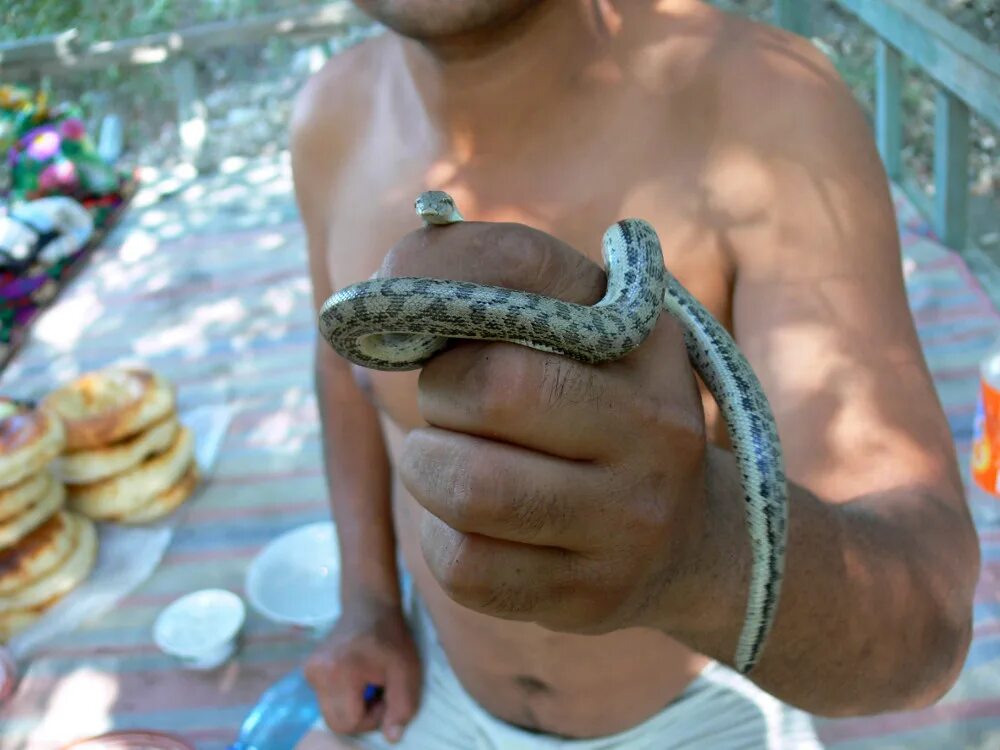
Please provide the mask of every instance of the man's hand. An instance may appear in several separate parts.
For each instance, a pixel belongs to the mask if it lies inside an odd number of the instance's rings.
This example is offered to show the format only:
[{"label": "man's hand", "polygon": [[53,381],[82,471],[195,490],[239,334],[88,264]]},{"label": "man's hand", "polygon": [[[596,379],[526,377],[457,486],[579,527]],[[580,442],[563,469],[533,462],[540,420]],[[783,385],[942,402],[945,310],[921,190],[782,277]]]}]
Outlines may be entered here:
[{"label": "man's hand", "polygon": [[[416,712],[419,703],[421,686],[421,665],[410,631],[398,606],[357,603],[345,611],[322,646],[310,657],[305,669],[307,678],[317,693],[324,718],[331,731],[342,734],[354,734],[381,729],[389,741],[398,741],[406,725]],[[365,703],[365,692],[368,685],[382,688],[381,698]]]},{"label": "man's hand", "polygon": [[[595,367],[516,345],[496,343],[463,343],[435,357],[422,369],[418,403],[428,427],[409,432],[399,467],[403,482],[425,510],[421,544],[431,571],[448,595],[462,605],[497,617],[535,622],[559,630],[594,634],[646,623],[656,615],[666,584],[681,574],[692,542],[698,538],[705,511],[705,429],[700,397],[678,325],[666,315],[640,350],[618,362]],[[412,233],[391,252],[382,274],[455,277],[539,292],[575,302],[593,302],[604,292],[603,272],[582,255],[552,237],[520,225],[464,224]]]}]

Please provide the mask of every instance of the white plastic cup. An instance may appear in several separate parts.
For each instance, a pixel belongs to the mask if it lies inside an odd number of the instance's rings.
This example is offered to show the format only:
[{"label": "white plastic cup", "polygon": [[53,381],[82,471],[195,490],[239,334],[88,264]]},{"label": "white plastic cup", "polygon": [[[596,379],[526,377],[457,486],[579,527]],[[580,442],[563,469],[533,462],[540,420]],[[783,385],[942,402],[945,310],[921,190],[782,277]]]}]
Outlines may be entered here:
[{"label": "white plastic cup", "polygon": [[241,598],[226,589],[204,589],[186,595],[174,601],[161,612],[154,623],[153,634],[154,641],[160,650],[176,658],[187,668],[197,670],[209,670],[217,668],[230,659],[236,650],[239,635],[245,621],[245,607]]}]

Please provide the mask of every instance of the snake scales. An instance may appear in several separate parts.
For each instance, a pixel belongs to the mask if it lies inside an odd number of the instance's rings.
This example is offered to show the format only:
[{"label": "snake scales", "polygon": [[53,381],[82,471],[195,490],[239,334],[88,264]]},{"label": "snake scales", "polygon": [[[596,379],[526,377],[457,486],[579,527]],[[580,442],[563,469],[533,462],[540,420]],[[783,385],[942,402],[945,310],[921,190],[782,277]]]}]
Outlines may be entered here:
[{"label": "snake scales", "polygon": [[[629,218],[609,227],[602,241],[608,286],[604,298],[592,306],[583,306],[519,291],[448,280],[420,278],[375,279],[350,286],[329,297],[319,315],[320,333],[339,354],[360,365],[379,370],[413,370],[446,346],[450,338],[506,341],[596,364],[621,358],[641,344],[665,308],[683,325],[689,358],[722,410],[741,475],[746,519],[753,558],[745,618],[733,662],[744,675],[755,666],[773,623],[783,579],[787,520],[787,489],[781,449],[774,420],[760,382],[726,330],[665,269],[657,234],[647,222]],[[418,196],[416,210],[426,224],[445,225],[463,220],[448,194],[432,190]]]}]

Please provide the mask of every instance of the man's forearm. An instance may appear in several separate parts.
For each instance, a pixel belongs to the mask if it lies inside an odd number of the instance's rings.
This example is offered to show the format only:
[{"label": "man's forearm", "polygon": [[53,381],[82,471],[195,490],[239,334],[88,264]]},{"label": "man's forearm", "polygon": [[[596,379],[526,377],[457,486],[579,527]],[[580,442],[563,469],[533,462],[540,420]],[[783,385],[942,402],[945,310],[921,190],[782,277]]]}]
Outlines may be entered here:
[{"label": "man's forearm", "polygon": [[[822,715],[845,715],[902,709],[932,702],[952,683],[968,646],[977,544],[955,511],[930,497],[914,498],[919,489],[901,490],[840,505],[824,502],[802,488],[791,484],[789,534],[785,578],[775,626],[752,680],[779,698]],[[662,626],[669,634],[701,652],[724,661],[731,659],[743,620],[750,570],[750,557],[738,471],[732,455],[714,447],[709,452],[708,506],[700,542],[692,547],[663,606]]]},{"label": "man's forearm", "polygon": [[337,528],[342,566],[341,577],[341,598],[345,607],[360,599],[374,599],[384,603],[399,603],[399,587],[396,559],[396,545],[391,509],[390,466],[376,410],[352,378],[346,363],[334,360],[334,353],[317,350],[316,388],[323,435],[324,457],[331,507]]}]

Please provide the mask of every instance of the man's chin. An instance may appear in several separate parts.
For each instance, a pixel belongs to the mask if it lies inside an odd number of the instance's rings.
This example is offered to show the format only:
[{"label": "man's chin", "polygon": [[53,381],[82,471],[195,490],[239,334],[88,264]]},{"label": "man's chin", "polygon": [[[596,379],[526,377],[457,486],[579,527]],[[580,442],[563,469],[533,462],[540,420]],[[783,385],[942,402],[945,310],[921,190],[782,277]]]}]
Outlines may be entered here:
[{"label": "man's chin", "polygon": [[430,41],[486,32],[494,28],[498,29],[517,18],[530,8],[538,5],[544,0],[355,0],[355,4],[366,14],[399,34],[418,40]]}]

